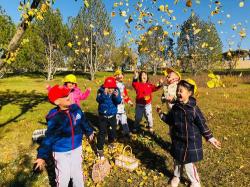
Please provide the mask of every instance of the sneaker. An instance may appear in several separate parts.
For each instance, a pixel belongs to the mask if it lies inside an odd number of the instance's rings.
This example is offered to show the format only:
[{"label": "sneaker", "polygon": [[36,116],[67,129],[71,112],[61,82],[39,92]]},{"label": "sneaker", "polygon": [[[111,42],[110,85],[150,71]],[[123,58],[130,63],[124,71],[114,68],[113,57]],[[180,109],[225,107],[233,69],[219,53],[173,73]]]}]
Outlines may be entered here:
[{"label": "sneaker", "polygon": [[171,181],[171,187],[178,187],[178,185],[180,181],[179,177],[174,176]]},{"label": "sneaker", "polygon": [[190,187],[201,187],[201,184],[197,182],[195,183],[191,183]]},{"label": "sneaker", "polygon": [[103,150],[97,150],[97,154],[100,159],[100,160],[104,160],[105,158],[104,159],[104,154]]}]

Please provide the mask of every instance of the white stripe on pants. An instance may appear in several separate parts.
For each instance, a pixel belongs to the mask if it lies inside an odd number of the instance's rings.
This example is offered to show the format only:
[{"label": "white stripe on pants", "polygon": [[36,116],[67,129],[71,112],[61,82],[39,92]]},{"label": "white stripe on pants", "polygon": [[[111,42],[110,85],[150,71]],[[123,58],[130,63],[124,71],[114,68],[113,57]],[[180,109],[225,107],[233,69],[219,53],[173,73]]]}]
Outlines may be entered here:
[{"label": "white stripe on pants", "polygon": [[71,177],[72,178],[74,187],[84,187],[83,175],[82,170],[82,146],[79,147],[73,150],[66,152],[53,152],[53,154],[55,161],[56,182],[58,187],[68,187],[69,182]]},{"label": "white stripe on pants", "polygon": [[117,121],[117,125],[119,125],[119,123],[121,123],[123,130],[123,134],[128,134],[129,133],[129,129],[127,121],[127,117],[126,113],[117,113],[116,116]]},{"label": "white stripe on pants", "polygon": [[150,103],[145,105],[137,104],[136,105],[135,121],[134,125],[136,129],[137,128],[139,127],[139,123],[141,122],[143,115],[143,113],[147,121],[148,125],[148,126],[152,128],[153,126],[152,108],[152,107],[151,103]]},{"label": "white stripe on pants", "polygon": [[183,168],[185,167],[186,173],[188,177],[192,184],[199,184],[200,182],[199,175],[198,175],[196,167],[194,163],[182,164],[181,164],[177,161],[175,159],[174,164],[174,176],[178,177],[182,177],[181,176],[183,172]]}]

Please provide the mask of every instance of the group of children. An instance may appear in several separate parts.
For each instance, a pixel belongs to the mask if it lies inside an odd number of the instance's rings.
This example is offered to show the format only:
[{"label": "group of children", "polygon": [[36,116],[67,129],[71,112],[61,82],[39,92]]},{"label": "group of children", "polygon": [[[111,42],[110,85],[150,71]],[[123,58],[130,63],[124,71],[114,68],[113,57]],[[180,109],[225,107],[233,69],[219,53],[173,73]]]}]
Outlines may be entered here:
[{"label": "group of children", "polygon": [[[204,118],[193,96],[197,89],[195,82],[190,79],[186,80],[181,80],[181,75],[173,69],[168,67],[166,81],[160,79],[157,85],[149,83],[148,75],[146,71],[135,72],[132,85],[136,92],[135,120],[133,125],[133,129],[129,129],[125,107],[125,103],[134,105],[128,94],[126,87],[123,81],[124,76],[121,70],[117,70],[113,77],[107,77],[98,90],[96,100],[98,103],[98,119],[99,117],[97,140],[97,154],[101,160],[105,160],[103,149],[105,142],[106,134],[108,137],[109,147],[113,148],[117,137],[116,128],[119,123],[122,125],[122,134],[129,139],[131,131],[136,132],[140,131],[140,123],[144,114],[147,122],[149,131],[153,133],[152,100],[152,93],[158,90],[163,86],[162,102],[167,104],[169,111],[167,114],[163,113],[160,107],[157,105],[157,112],[161,120],[168,124],[170,128],[170,135],[172,143],[171,150],[171,154],[174,159],[174,176],[171,182],[171,186],[178,186],[181,174],[184,167],[193,187],[199,187],[200,183],[197,171],[194,163],[201,160],[203,156],[202,151],[202,136],[206,138],[211,144],[220,149],[220,142],[214,138],[211,132],[207,126]],[[81,164],[82,160],[82,146],[81,148],[83,134],[87,135],[89,141],[93,141],[94,137],[93,131],[79,105],[80,99],[86,99],[91,91],[88,88],[83,94],[77,86],[76,77],[71,74],[65,77],[64,82],[64,86],[58,86],[48,87],[48,97],[50,102],[57,106],[50,111],[46,118],[48,126],[45,136],[38,150],[38,154],[36,162],[36,168],[41,169],[44,167],[46,158],[52,152],[55,161],[56,181],[58,186],[67,186],[71,177],[75,186],[84,186]]]}]

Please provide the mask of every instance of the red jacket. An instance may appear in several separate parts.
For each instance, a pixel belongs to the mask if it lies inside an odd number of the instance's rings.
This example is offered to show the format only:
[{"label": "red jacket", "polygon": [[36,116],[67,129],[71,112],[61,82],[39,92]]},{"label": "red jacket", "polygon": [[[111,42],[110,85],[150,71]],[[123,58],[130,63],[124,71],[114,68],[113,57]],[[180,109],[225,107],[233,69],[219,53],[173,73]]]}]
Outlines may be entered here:
[{"label": "red jacket", "polygon": [[160,89],[161,86],[156,86],[152,84],[147,82],[148,83],[137,82],[137,79],[134,79],[132,85],[134,88],[136,92],[136,104],[141,104],[145,105],[151,103],[152,99],[152,92],[154,92]]}]

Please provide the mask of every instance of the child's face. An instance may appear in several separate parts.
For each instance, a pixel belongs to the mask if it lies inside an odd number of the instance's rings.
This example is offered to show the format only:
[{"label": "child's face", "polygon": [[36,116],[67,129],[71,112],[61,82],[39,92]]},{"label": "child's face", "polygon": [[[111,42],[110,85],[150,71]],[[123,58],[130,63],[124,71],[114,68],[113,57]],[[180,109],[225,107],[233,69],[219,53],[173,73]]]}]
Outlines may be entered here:
[{"label": "child's face", "polygon": [[115,77],[118,82],[122,82],[124,77],[121,73],[120,75],[116,75]]},{"label": "child's face", "polygon": [[167,78],[167,83],[170,84],[171,84],[178,81],[179,79],[178,75],[176,73],[172,72],[168,74],[166,78]]},{"label": "child's face", "polygon": [[66,88],[67,86],[70,90],[71,89],[75,88],[76,84],[75,83],[67,82],[66,84]]},{"label": "child's face", "polygon": [[177,91],[177,96],[179,101],[185,103],[187,103],[189,99],[189,98],[192,94],[192,92],[187,89],[188,88],[182,86],[178,86]]},{"label": "child's face", "polygon": [[143,72],[141,75],[141,79],[143,83],[146,83],[147,81],[147,74]]},{"label": "child's face", "polygon": [[70,96],[65,97],[61,98],[60,98],[55,101],[55,104],[59,106],[59,108],[63,110],[68,109],[71,104],[72,104],[71,101]]}]

